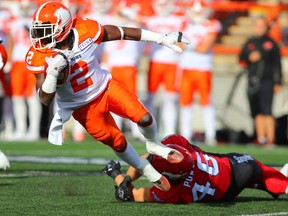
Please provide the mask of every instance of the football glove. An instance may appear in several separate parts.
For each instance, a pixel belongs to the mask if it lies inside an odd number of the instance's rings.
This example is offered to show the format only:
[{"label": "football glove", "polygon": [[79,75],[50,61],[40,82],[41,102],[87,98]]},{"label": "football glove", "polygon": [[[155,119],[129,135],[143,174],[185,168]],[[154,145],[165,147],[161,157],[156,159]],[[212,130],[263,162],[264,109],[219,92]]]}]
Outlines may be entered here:
[{"label": "football glove", "polygon": [[131,190],[129,190],[129,185],[131,184],[132,180],[130,176],[125,176],[123,181],[122,182],[119,186],[115,186],[115,196],[117,200],[125,202],[132,201],[134,201],[134,198]]},{"label": "football glove", "polygon": [[111,160],[105,167],[102,171],[102,172],[106,173],[106,174],[114,179],[120,174],[122,174],[120,168],[121,170],[121,166],[119,162],[116,163],[115,161]]},{"label": "football glove", "polygon": [[48,66],[46,70],[46,73],[55,77],[58,77],[60,71],[61,71],[66,67],[68,63],[67,58],[64,54],[60,53],[59,53],[54,56],[55,57],[50,57],[45,59],[47,63]]},{"label": "football glove", "polygon": [[182,52],[182,50],[179,46],[175,45],[180,42],[187,44],[191,43],[190,42],[183,34],[182,32],[172,32],[165,34],[161,34],[161,36],[158,41],[159,44],[164,45],[178,52]]}]

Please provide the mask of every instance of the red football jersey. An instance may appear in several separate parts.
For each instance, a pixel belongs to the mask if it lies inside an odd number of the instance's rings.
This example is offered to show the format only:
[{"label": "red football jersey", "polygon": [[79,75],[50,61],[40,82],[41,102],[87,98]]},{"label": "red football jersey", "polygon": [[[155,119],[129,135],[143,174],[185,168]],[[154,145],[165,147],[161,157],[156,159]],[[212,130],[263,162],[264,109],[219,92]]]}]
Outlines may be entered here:
[{"label": "red football jersey", "polygon": [[[191,171],[186,177],[176,184],[171,184],[171,188],[167,193],[155,187],[150,188],[150,197],[152,202],[171,203],[180,203],[203,202],[207,202],[215,200],[220,200],[225,194],[225,193],[229,187],[231,179],[231,168],[229,160],[227,157],[221,158],[216,155],[207,153],[203,151],[199,148],[190,144],[185,138],[179,135],[173,135],[166,138],[162,141],[163,144],[167,144],[171,143],[179,145],[189,150],[193,157],[193,163],[191,163]],[[151,163],[153,166],[153,158]]]}]

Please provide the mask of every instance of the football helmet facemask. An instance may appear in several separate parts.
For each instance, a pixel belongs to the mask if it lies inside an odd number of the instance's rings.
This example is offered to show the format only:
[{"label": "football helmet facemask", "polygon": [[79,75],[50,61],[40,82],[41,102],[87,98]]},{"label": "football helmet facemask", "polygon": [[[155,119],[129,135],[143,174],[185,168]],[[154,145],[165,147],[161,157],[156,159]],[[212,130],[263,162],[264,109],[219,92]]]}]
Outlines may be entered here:
[{"label": "football helmet facemask", "polygon": [[73,21],[71,13],[67,7],[62,4],[58,2],[46,2],[39,7],[36,11],[33,17],[33,21],[30,30],[30,36],[31,42],[34,48],[37,49],[53,48],[58,43],[64,40],[68,35],[71,31]]}]

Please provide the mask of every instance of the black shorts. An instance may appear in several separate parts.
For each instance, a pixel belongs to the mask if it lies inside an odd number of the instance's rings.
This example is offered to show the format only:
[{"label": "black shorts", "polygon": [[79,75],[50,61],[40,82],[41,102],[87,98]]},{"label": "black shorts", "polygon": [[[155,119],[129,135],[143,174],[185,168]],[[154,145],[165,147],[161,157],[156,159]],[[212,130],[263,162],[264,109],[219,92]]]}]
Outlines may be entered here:
[{"label": "black shorts", "polygon": [[263,80],[265,81],[261,81],[261,83],[257,92],[253,94],[249,94],[248,92],[248,97],[250,108],[251,113],[252,117],[254,117],[258,114],[268,115],[272,115],[272,109],[273,95],[273,91],[274,85],[273,81],[267,80]]},{"label": "black shorts", "polygon": [[243,189],[261,181],[262,177],[262,172],[255,159],[249,155],[245,154],[232,153],[225,155],[229,158],[232,170],[231,181],[230,185],[227,191],[221,201],[227,201],[225,202],[233,201],[240,193]]}]

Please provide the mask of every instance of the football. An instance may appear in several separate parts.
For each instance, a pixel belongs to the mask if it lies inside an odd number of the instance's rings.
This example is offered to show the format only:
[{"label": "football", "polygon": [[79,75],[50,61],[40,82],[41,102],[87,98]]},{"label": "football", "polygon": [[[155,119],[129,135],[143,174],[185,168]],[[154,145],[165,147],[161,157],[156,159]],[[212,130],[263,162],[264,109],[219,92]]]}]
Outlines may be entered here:
[{"label": "football", "polygon": [[56,53],[62,55],[66,61],[67,63],[67,65],[59,71],[59,74],[57,78],[57,87],[59,87],[63,85],[67,80],[70,74],[71,70],[70,62],[69,61],[66,56],[63,53],[59,52],[61,53]]},{"label": "football", "polygon": [[[60,55],[62,55],[67,63],[65,67],[61,68],[60,69],[59,74],[57,78],[57,87],[59,87],[63,85],[67,80],[69,76],[71,71],[71,67],[70,63],[68,59],[63,53],[59,52],[58,52],[51,56],[52,57],[47,58],[46,62],[53,61],[53,58],[59,54]],[[47,62],[44,69],[46,71],[47,67],[48,69],[48,64]]]}]

